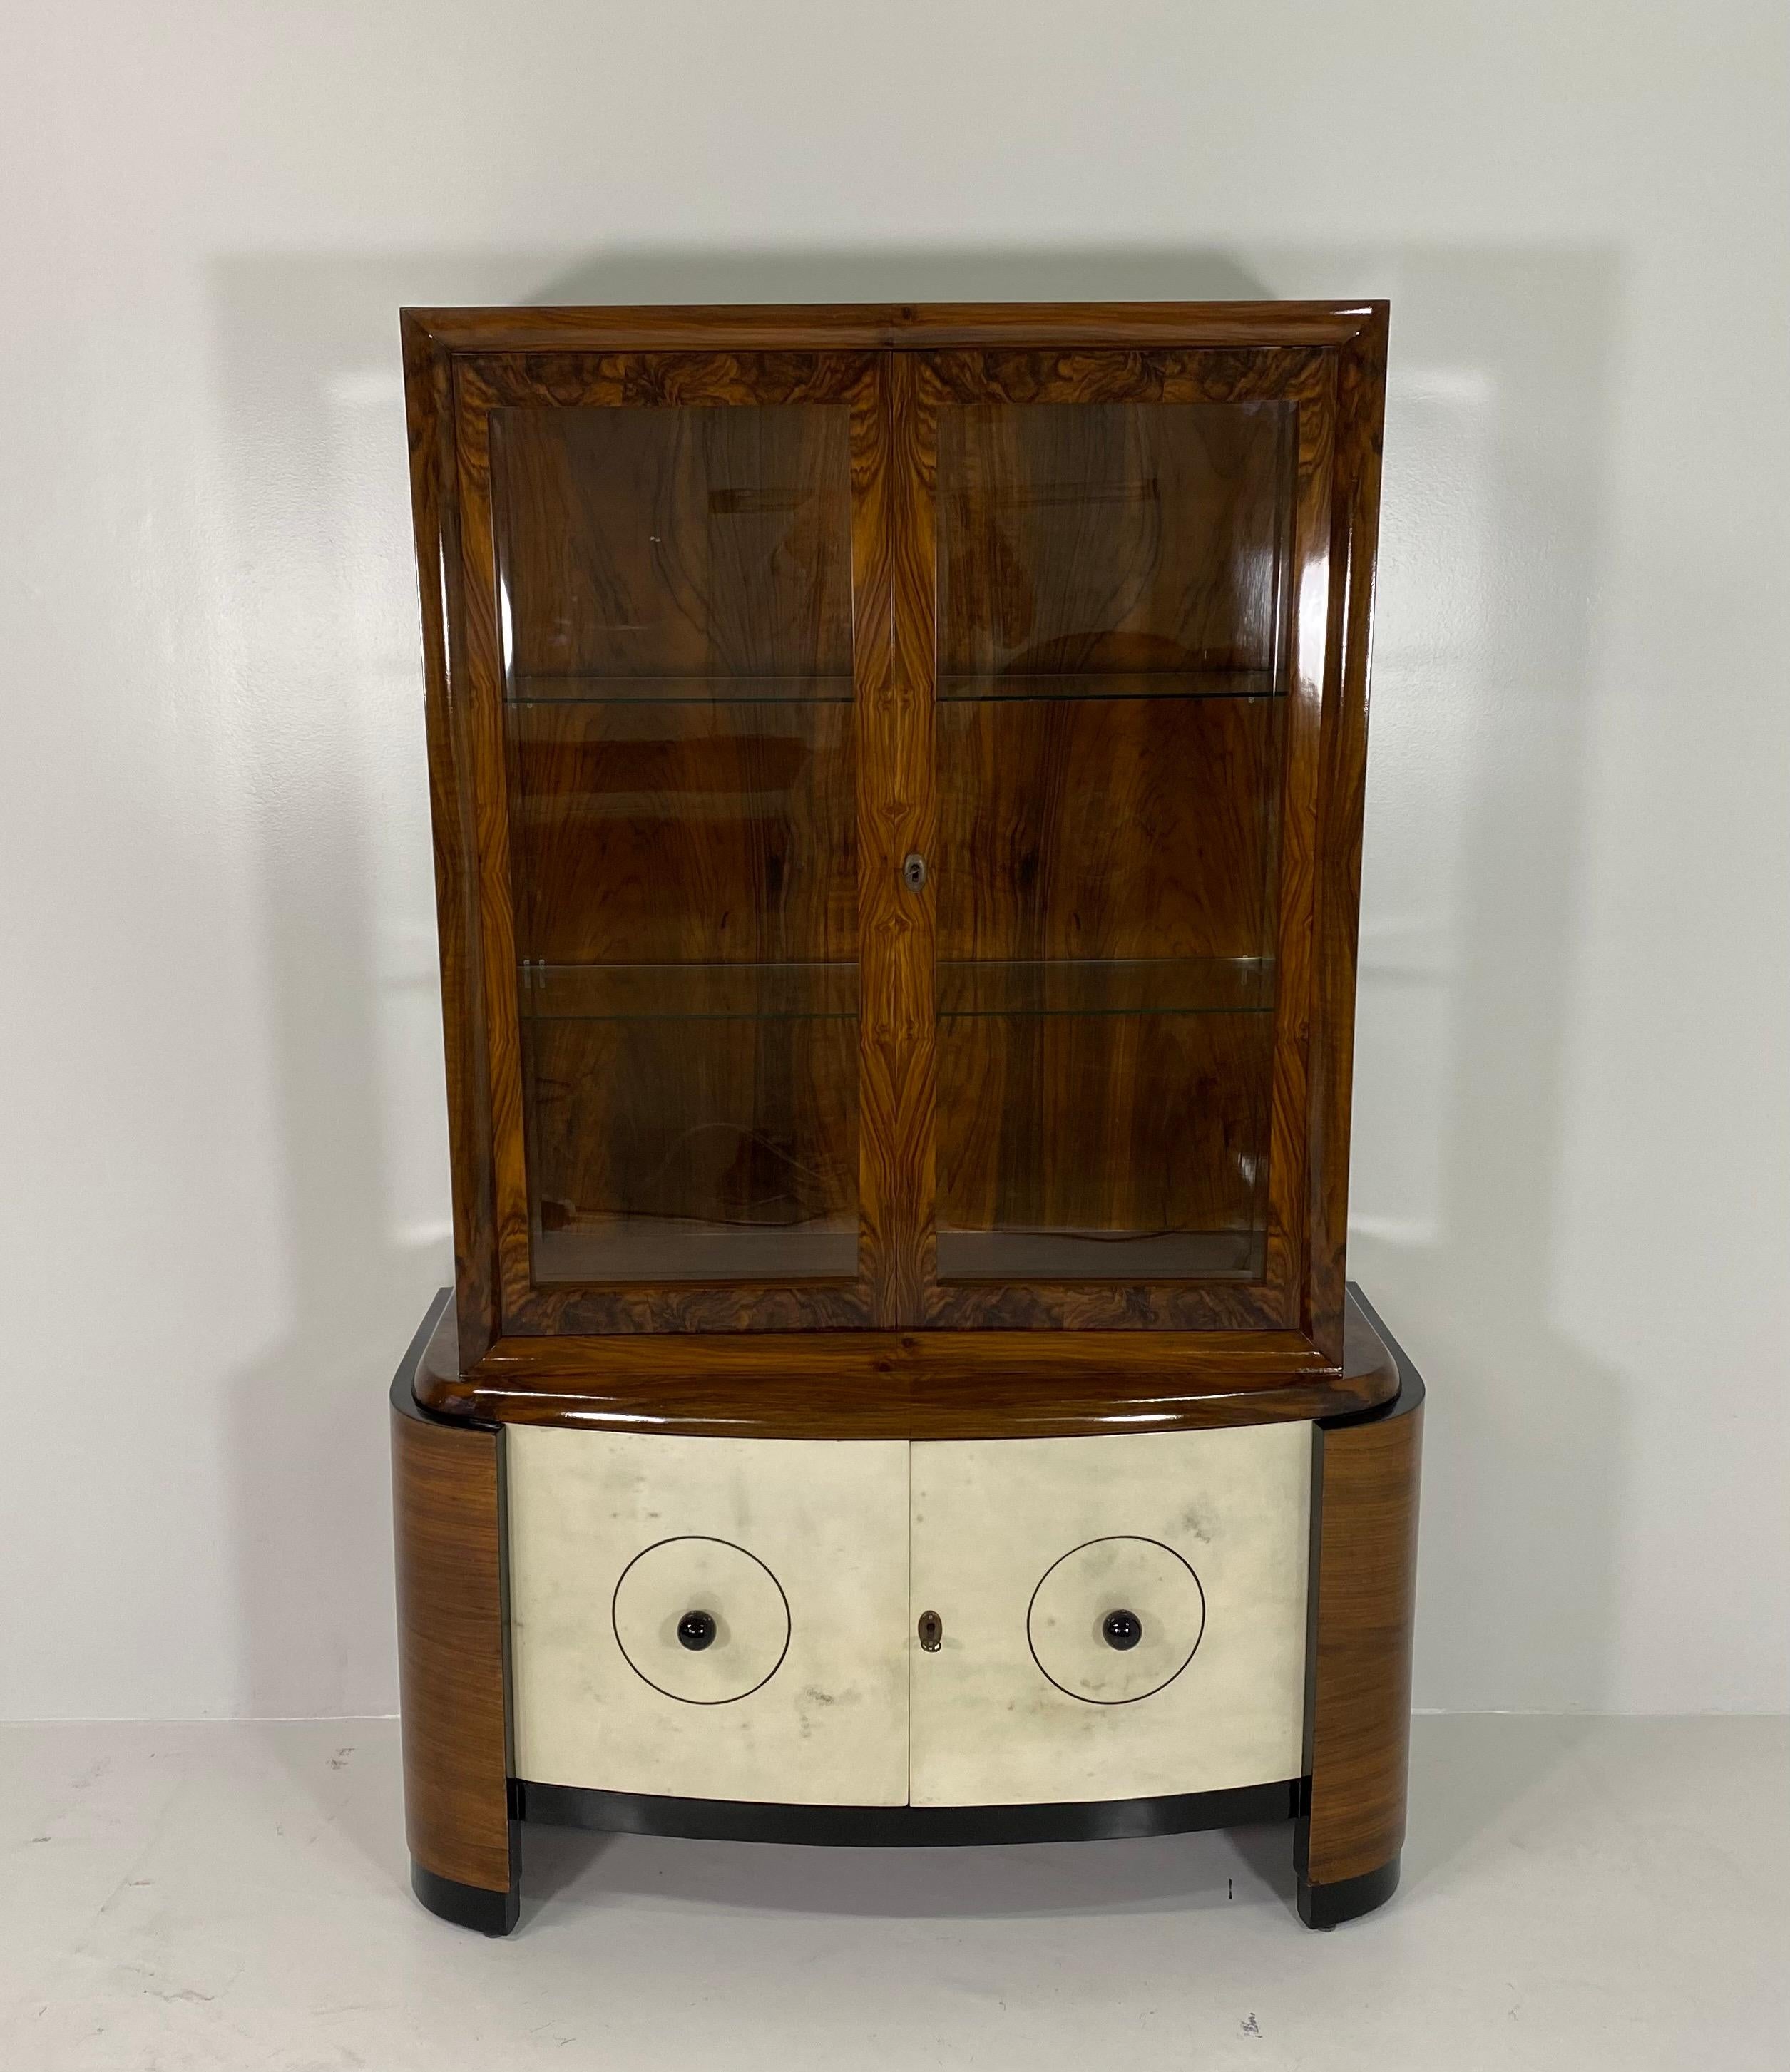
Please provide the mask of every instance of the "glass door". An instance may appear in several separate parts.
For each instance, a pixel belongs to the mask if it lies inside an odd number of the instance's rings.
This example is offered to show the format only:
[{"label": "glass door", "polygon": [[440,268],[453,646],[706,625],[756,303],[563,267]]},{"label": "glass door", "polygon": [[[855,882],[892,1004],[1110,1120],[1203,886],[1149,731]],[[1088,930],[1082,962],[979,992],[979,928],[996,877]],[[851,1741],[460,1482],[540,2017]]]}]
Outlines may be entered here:
[{"label": "glass door", "polygon": [[876,362],[870,355],[500,356],[462,366],[459,414],[471,673],[501,775],[489,804],[503,826],[502,899],[487,903],[485,936],[504,1323],[509,1330],[770,1328],[870,1321],[869,1276],[861,1257],[857,690],[861,640],[887,645],[873,601],[878,514],[860,510],[853,461],[881,436]]},{"label": "glass door", "polygon": [[1314,355],[1264,352],[928,356],[913,384],[932,466],[936,958],[936,1269],[928,1321],[945,1324],[1203,1327],[1294,1322],[1304,1145],[1286,1119],[1301,1116],[1309,880],[1298,865],[1322,708],[1325,564],[1327,379]]}]

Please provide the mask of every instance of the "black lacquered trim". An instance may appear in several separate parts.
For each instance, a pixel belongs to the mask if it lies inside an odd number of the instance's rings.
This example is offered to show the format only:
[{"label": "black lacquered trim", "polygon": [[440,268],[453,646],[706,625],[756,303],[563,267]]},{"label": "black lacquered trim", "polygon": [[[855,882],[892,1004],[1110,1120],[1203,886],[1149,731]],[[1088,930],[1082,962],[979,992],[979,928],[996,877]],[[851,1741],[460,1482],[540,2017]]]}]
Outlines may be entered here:
[{"label": "black lacquered trim", "polygon": [[495,1937],[507,1935],[516,1927],[519,1916],[520,1892],[516,1884],[504,1892],[476,1887],[438,1875],[413,1859],[410,1879],[415,1896],[429,1911],[447,1922]]},{"label": "black lacquered trim", "polygon": [[1306,1927],[1315,1930],[1328,1930],[1377,1909],[1393,1896],[1399,1883],[1401,1858],[1397,1854],[1385,1864],[1353,1878],[1315,1885],[1300,1877],[1297,1886],[1298,1912]]},{"label": "black lacquered trim", "polygon": [[1320,1429],[1344,1429],[1410,1413],[1423,1404],[1426,1392],[1423,1379],[1356,1281],[1348,1282],[1348,1292],[1394,1362],[1399,1386],[1392,1396],[1367,1409],[1319,1417],[1315,1420]]},{"label": "black lacquered trim", "polygon": [[443,1311],[452,1300],[453,1289],[446,1287],[437,1291],[396,1370],[389,1394],[392,1410],[422,1423],[438,1424],[453,1422],[424,1408],[415,1399],[414,1384],[417,1369]]},{"label": "black lacquered trim", "polygon": [[943,1847],[1135,1838],[1294,1819],[1300,1812],[1305,1782],[1292,1779],[1224,1790],[1114,1801],[959,1807],[798,1806],[648,1795],[518,1780],[512,1786],[521,1818],[599,1831],[673,1837],[853,1847]]}]

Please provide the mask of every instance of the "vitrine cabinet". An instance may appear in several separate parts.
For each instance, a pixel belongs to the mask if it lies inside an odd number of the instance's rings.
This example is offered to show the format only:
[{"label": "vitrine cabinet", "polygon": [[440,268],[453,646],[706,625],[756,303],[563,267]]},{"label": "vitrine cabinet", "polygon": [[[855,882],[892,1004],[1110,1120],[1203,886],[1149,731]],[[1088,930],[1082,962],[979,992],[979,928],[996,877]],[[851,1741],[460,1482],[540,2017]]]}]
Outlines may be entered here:
[{"label": "vitrine cabinet", "polygon": [[1269,1815],[1298,1823],[1302,1907],[1321,1923],[1378,1902],[1397,1877],[1420,1386],[1344,1285],[1353,967],[1386,311],[1373,305],[409,311],[403,324],[426,664],[453,1163],[455,1284],[393,1384],[408,1790],[418,1889],[437,1910],[498,1929],[515,1920],[517,1818],[863,1841],[1145,1831]]}]

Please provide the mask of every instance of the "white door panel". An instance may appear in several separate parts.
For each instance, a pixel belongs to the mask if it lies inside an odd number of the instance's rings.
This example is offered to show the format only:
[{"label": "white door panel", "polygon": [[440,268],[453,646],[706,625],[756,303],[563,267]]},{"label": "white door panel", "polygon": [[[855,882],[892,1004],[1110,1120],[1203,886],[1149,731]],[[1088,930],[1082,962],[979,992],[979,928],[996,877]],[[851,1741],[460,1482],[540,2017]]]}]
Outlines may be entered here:
[{"label": "white door panel", "polygon": [[1301,1772],[1312,1429],[1304,1422],[1213,1431],[1067,1440],[916,1443],[913,1451],[911,1630],[928,1610],[943,1625],[936,1653],[911,1640],[910,1798],[932,1806],[1089,1801],[1222,1789],[1297,1777]]},{"label": "white door panel", "polygon": [[515,1760],[518,1775],[533,1781],[658,1794],[792,1803],[901,1804],[907,1798],[908,1448],[904,1443],[749,1441],[619,1434],[512,1425],[505,1433]]}]

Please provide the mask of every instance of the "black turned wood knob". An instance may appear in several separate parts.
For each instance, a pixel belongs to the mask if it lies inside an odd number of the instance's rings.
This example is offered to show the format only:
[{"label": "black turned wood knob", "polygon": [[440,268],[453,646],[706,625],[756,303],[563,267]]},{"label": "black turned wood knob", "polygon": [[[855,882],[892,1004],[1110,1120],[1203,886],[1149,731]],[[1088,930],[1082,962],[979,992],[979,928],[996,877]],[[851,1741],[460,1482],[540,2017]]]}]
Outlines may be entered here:
[{"label": "black turned wood knob", "polygon": [[707,1648],[715,1638],[717,1630],[716,1620],[707,1610],[693,1610],[682,1615],[677,1627],[677,1638],[682,1647],[693,1651],[700,1651]]},{"label": "black turned wood knob", "polygon": [[1109,1646],[1117,1651],[1125,1651],[1135,1647],[1142,1638],[1142,1622],[1134,1611],[1119,1608],[1107,1614],[1101,1625],[1102,1635]]}]

